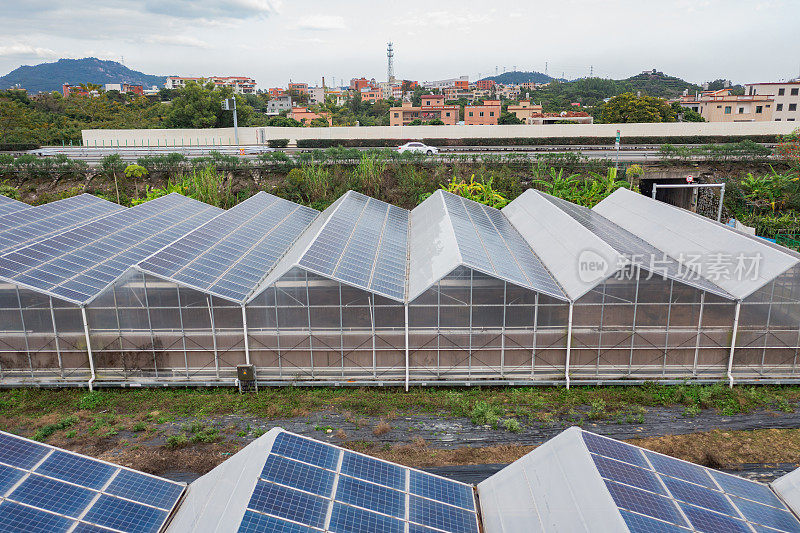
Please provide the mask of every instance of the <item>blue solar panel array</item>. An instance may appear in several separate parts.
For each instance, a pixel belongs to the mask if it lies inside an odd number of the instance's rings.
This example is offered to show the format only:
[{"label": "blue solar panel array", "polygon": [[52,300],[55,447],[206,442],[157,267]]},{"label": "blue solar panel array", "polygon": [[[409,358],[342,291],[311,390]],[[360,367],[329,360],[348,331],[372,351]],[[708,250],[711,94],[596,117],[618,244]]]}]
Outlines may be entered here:
[{"label": "blue solar panel array", "polygon": [[519,233],[500,211],[449,193],[441,193],[444,201],[464,264],[487,274],[501,278],[520,286],[529,288],[562,299],[566,297],[557,282]]},{"label": "blue solar panel array", "polygon": [[18,210],[6,214],[0,209],[0,241],[0,254],[41,241],[49,237],[114,213],[125,211],[124,207],[89,194],[82,194],[77,196],[26,209]]},{"label": "blue solar panel array", "polygon": [[8,280],[46,292],[63,299],[79,303],[87,302],[116,280],[126,270],[146,257],[218,215],[223,210],[176,194],[171,194],[67,231],[0,257],[0,275]]},{"label": "blue solar panel array", "polygon": [[138,266],[143,270],[228,299],[240,302],[244,301],[287,251],[299,236],[318,215],[317,211],[265,193],[261,192],[229,210],[141,262]]},{"label": "blue solar panel array", "polygon": [[6,196],[0,195],[0,217],[10,213],[16,212],[30,207],[29,205],[14,199],[10,198]]},{"label": "blue solar panel array", "polygon": [[800,532],[800,522],[767,486],[656,453],[583,431],[583,439],[598,471],[631,533],[672,533],[692,531],[716,533],[739,532]]},{"label": "blue solar panel array", "polygon": [[351,191],[344,196],[299,262],[301,266],[315,272],[357,287],[398,300],[404,299],[406,280],[407,236],[409,215],[408,211]]},{"label": "blue solar panel array", "polygon": [[154,533],[160,530],[183,494],[184,485],[127,469],[61,450],[5,433],[0,432],[0,532],[61,532],[108,533],[114,531],[134,533]]},{"label": "blue solar panel array", "polygon": [[274,531],[290,533],[306,533],[324,531],[343,533],[396,532],[439,533],[478,533],[478,521],[472,486],[372,458],[282,431],[276,438],[255,487],[238,532]]}]

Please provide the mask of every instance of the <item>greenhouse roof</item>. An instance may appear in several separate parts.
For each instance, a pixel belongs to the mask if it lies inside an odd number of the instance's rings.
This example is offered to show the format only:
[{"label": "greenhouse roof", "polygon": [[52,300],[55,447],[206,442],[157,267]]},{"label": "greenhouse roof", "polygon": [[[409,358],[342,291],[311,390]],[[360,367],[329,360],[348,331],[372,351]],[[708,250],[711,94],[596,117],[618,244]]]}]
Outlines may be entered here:
[{"label": "greenhouse roof", "polygon": [[[687,211],[624,189],[619,189],[595,206],[593,210],[646,241],[651,243],[685,266],[691,262],[698,274],[722,288],[737,299],[743,299],[775,278],[800,262],[798,258],[783,251],[735,232],[728,231],[712,221],[698,217]],[[736,271],[740,264],[743,269],[740,273]]]},{"label": "greenhouse roof", "polygon": [[[460,266],[565,301],[573,301],[629,264],[731,300],[743,298],[800,262],[800,254],[739,232],[698,215],[625,190],[615,192],[592,210],[530,189],[501,211],[440,190],[434,193],[411,212],[350,190],[322,213],[262,192],[226,211],[174,194],[127,209],[87,194],[0,216],[0,278],[73,303],[86,304],[131,267],[158,277],[244,305],[295,267],[400,302],[410,302]],[[723,251],[726,257],[757,256],[760,269],[744,279],[710,275],[711,259]],[[600,268],[587,275],[579,266],[587,259],[599,259]],[[685,257],[695,252],[705,255],[698,264]]]},{"label": "greenhouse roof", "polygon": [[7,214],[26,209],[32,207],[27,204],[14,199],[10,198],[6,196],[0,195],[0,217],[1,217]]},{"label": "greenhouse roof", "polygon": [[340,282],[402,302],[405,296],[407,252],[408,211],[353,191],[349,191],[318,216],[263,282],[260,288],[265,288],[296,266]]},{"label": "greenhouse roof", "polygon": [[139,263],[138,269],[217,296],[243,303],[319,213],[314,210],[260,191],[254,196],[223,213]]},{"label": "greenhouse roof", "polygon": [[412,211],[410,236],[409,300],[413,300],[432,285],[458,267],[462,265],[520,286],[534,290],[563,300],[567,299],[561,287],[520,233],[501,211],[447,192],[439,190]]},{"label": "greenhouse roof", "polygon": [[30,207],[0,216],[0,255],[45,239],[51,236],[111,214],[124,211],[126,208],[90,194],[83,194],[56,201],[36,207]]},{"label": "greenhouse roof", "polygon": [[[765,531],[800,532],[800,521],[769,486],[630,445],[572,427],[477,485],[485,533],[499,533],[567,531],[611,531],[687,533],[691,531],[738,532]],[[791,480],[786,480],[784,492],[791,493]],[[796,471],[788,476],[799,477]]]},{"label": "greenhouse roof", "polygon": [[220,209],[173,193],[88,223],[4,255],[0,257],[0,277],[15,283],[64,300],[79,304],[87,303],[133,265],[222,212]]},{"label": "greenhouse roof", "polygon": [[628,231],[593,210],[537,191],[537,193],[557,206],[580,224],[607,243],[635,265],[651,272],[655,275],[661,275],[665,277],[726,298],[733,298],[726,290],[714,283],[704,278],[689,266],[683,265],[659,248]]}]

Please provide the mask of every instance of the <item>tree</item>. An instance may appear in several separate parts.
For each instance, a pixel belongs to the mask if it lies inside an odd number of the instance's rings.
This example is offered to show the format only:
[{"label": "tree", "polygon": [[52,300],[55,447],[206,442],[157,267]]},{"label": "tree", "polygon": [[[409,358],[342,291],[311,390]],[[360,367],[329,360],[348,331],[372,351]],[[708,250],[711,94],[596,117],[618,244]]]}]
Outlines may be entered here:
[{"label": "tree", "polygon": [[516,125],[523,124],[523,121],[518,118],[515,114],[507,112],[502,112],[498,120],[498,124],[505,125]]},{"label": "tree", "polygon": [[309,124],[310,127],[329,127],[330,125],[326,119],[321,117],[319,117],[311,120]]},{"label": "tree", "polygon": [[302,124],[298,121],[294,119],[289,118],[285,116],[278,116],[270,118],[267,122],[265,126],[278,127],[302,127]]},{"label": "tree", "polygon": [[228,87],[216,89],[212,83],[205,86],[194,83],[189,83],[183,88],[178,90],[178,96],[174,98],[166,119],[166,127],[179,128],[216,128],[233,126],[233,113],[222,109],[222,101],[235,96],[239,125],[249,126],[254,111],[252,107],[246,104],[245,98],[240,95],[234,95],[232,89]]},{"label": "tree", "polygon": [[444,122],[439,118],[435,118],[426,123],[429,125],[444,125]]},{"label": "tree", "polygon": [[797,129],[791,134],[782,137],[779,144],[776,149],[776,153],[786,160],[786,161],[796,172],[800,172],[800,129]]},{"label": "tree", "polygon": [[663,99],[645,96],[637,96],[632,93],[624,93],[612,98],[602,106],[602,123],[643,123],[666,122],[674,122],[678,119],[675,111]]},{"label": "tree", "polygon": [[705,119],[697,112],[689,108],[681,106],[679,102],[673,102],[671,105],[672,110],[677,114],[679,121],[690,122],[705,122]]}]

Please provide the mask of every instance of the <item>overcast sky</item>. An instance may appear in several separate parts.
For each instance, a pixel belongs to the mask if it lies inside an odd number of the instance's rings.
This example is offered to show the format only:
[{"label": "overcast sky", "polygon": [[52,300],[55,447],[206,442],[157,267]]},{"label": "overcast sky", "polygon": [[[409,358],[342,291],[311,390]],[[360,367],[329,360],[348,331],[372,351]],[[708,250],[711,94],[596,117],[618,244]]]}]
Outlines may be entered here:
[{"label": "overcast sky", "polygon": [[652,68],[696,82],[728,77],[738,83],[776,80],[800,76],[800,0],[547,0],[498,0],[488,1],[454,0],[417,1],[343,0],[114,0],[87,2],[72,0],[0,0],[0,75],[24,64],[30,65],[62,58],[96,57],[123,61],[129,68],[159,75],[247,75],[255,78],[261,88],[285,85],[289,79],[317,84],[324,75],[328,84],[363,75],[381,80],[386,79],[386,42],[395,43],[395,76],[422,81],[469,75],[471,80],[506,69],[545,71],[546,61],[550,75],[572,78],[588,75],[592,66],[595,76],[621,78]]}]

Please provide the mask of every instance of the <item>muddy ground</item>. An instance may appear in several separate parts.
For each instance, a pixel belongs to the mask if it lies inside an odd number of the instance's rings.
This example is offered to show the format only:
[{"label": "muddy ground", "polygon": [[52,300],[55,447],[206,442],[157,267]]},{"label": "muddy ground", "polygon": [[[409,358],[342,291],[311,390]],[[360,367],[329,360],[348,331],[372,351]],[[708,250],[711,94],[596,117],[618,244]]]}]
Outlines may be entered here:
[{"label": "muddy ground", "polygon": [[[201,418],[164,416],[154,411],[133,426],[110,418],[101,423],[104,413],[77,412],[73,423],[46,436],[45,442],[152,473],[189,480],[208,471],[269,429],[277,427],[411,466],[430,469],[468,481],[479,480],[518,458],[568,427],[573,425],[711,467],[744,471],[754,477],[767,480],[800,465],[800,404],[793,404],[793,412],[766,410],[724,416],[714,409],[704,409],[689,417],[681,406],[644,408],[635,419],[587,420],[566,415],[546,422],[520,424],[518,429],[474,424],[470,419],[424,414],[408,414],[388,417],[354,416],[347,412],[323,410],[292,418],[265,419],[246,415],[212,415]],[[57,423],[58,416],[52,415],[34,419],[0,418],[0,429],[32,437],[45,425]]]}]

